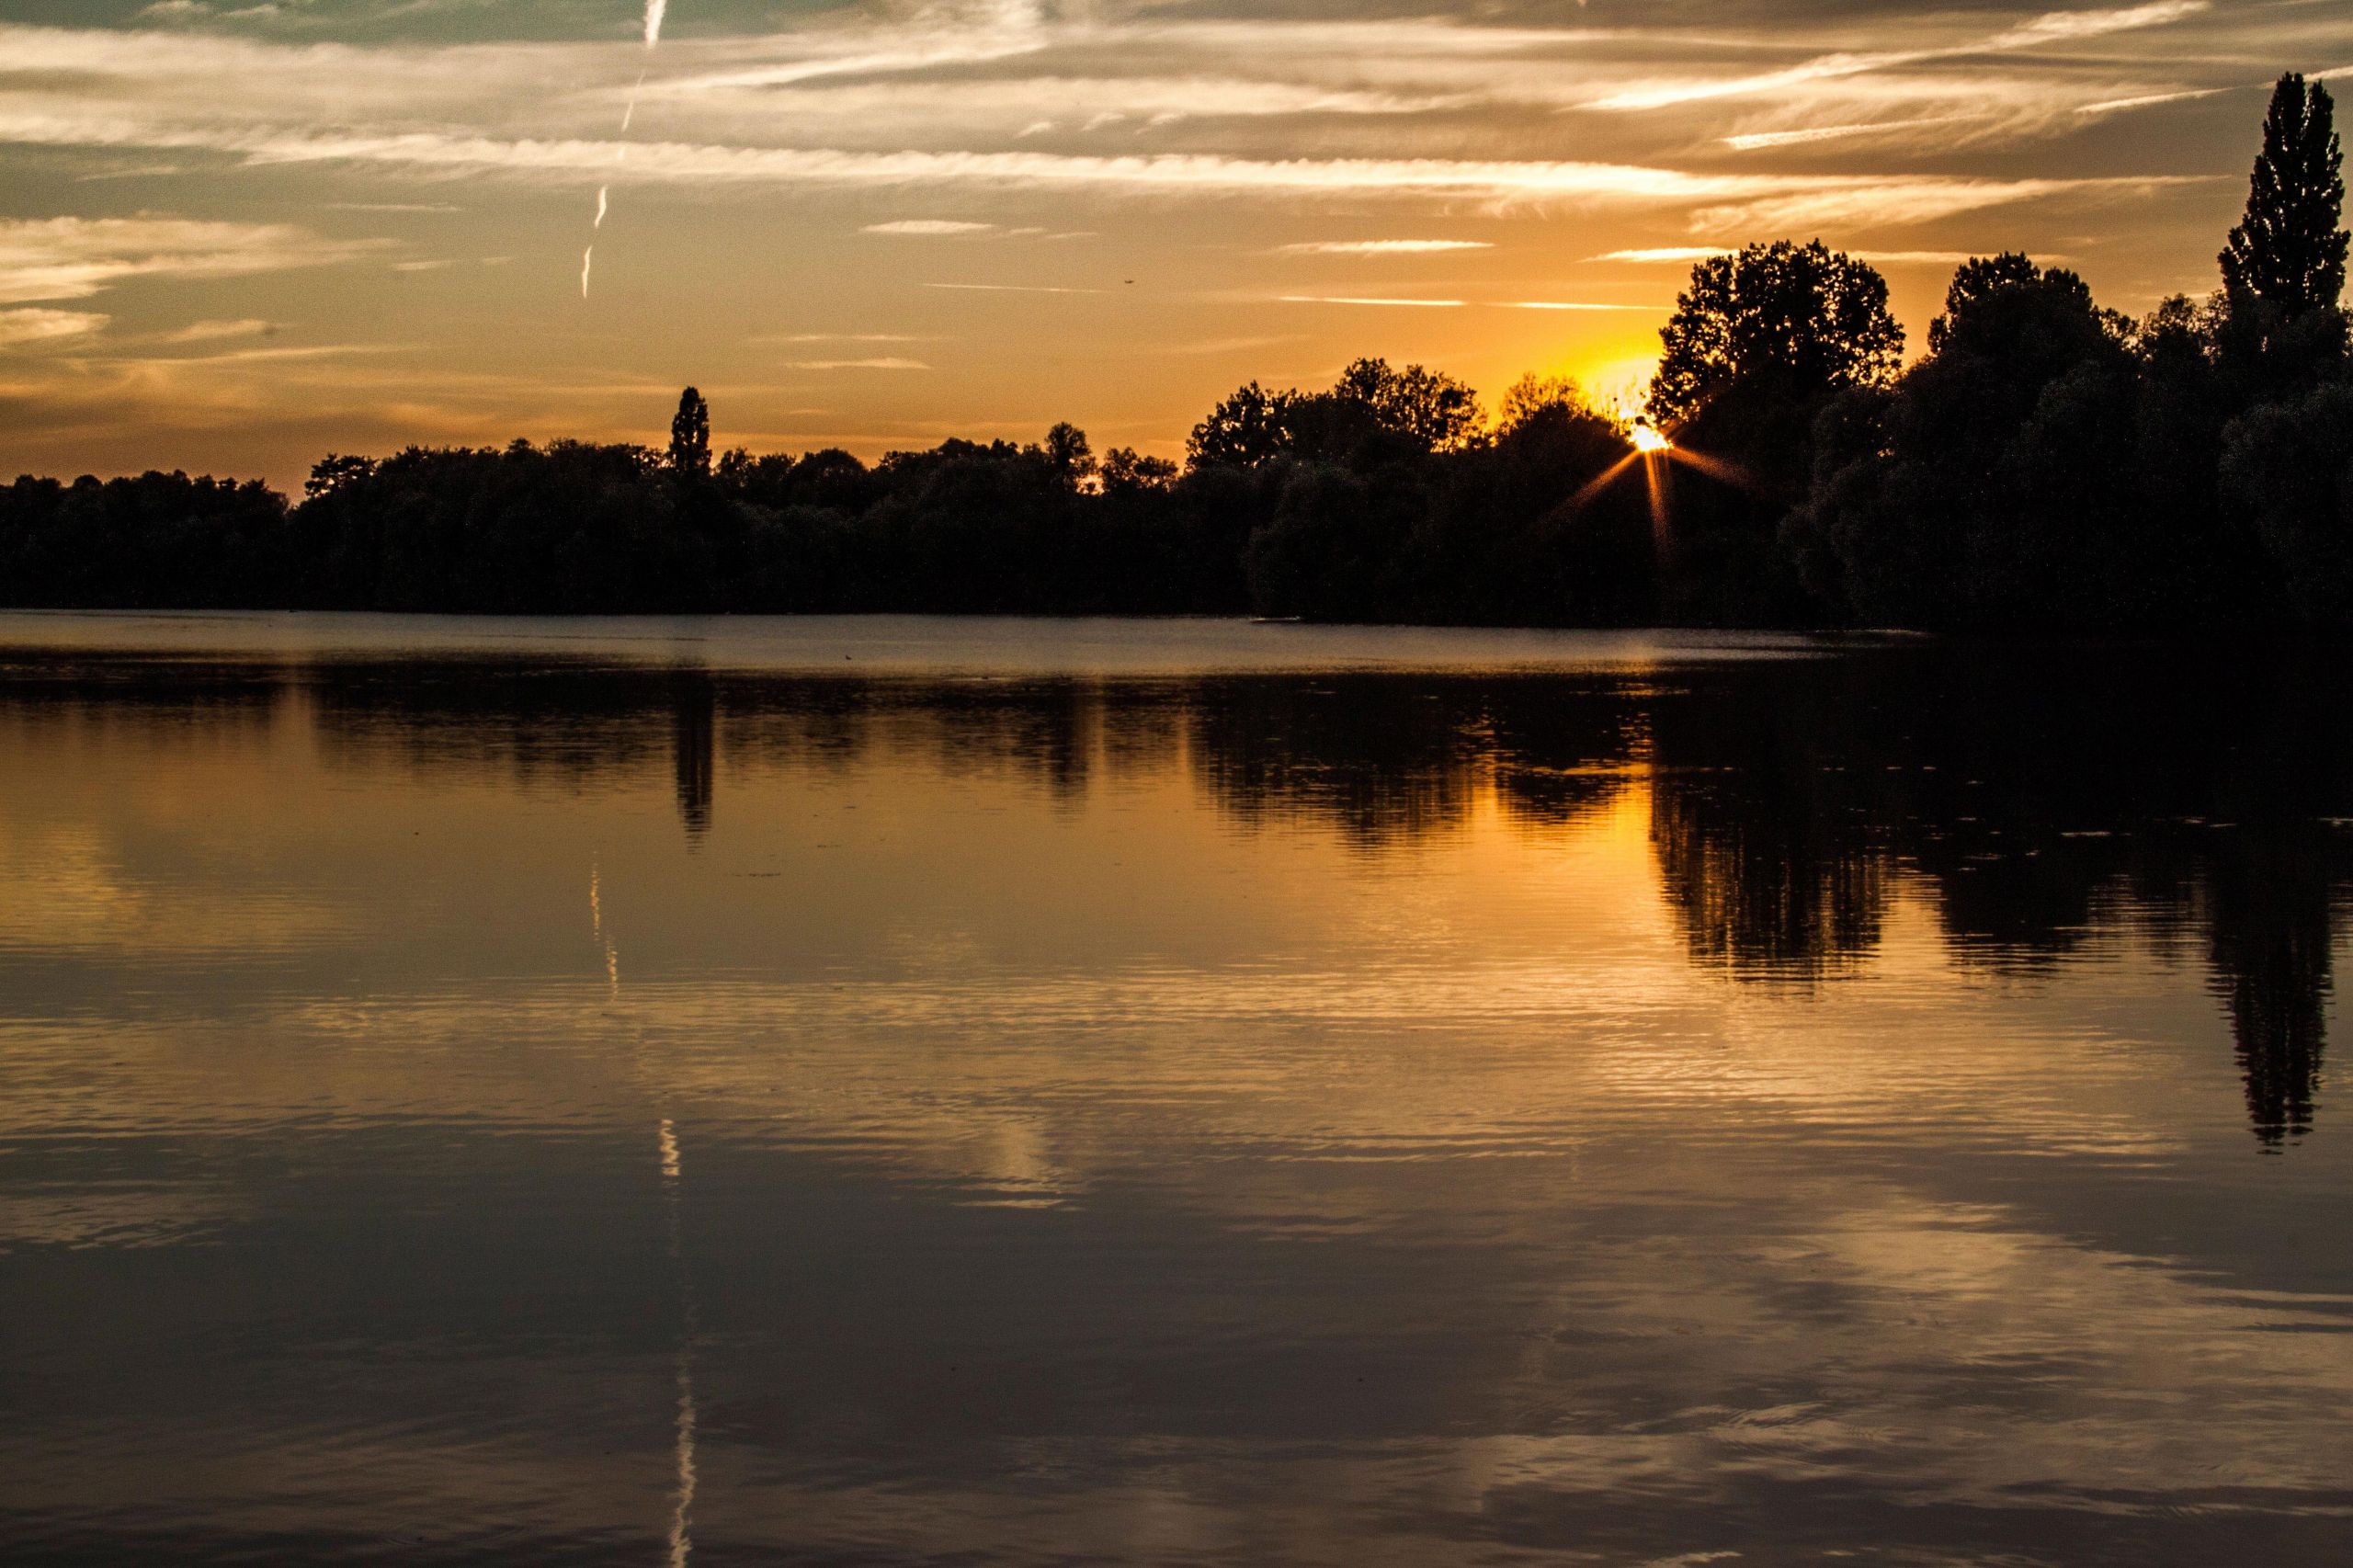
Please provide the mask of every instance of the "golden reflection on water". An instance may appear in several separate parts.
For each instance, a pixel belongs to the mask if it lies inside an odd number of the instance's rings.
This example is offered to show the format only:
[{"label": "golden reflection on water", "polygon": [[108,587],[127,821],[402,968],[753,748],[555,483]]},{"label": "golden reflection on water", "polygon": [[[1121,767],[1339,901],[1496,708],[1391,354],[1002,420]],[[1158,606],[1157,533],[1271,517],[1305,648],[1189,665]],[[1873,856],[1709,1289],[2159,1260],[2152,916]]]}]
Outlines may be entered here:
[{"label": "golden reflection on water", "polygon": [[2026,1560],[2063,1537],[2076,1562],[2197,1562],[2231,1530],[2297,1562],[2342,1540],[2353,1375],[2348,1175],[2325,1053],[2344,868],[2333,756],[2247,772],[2281,731],[2231,731],[2225,764],[2109,693],[2025,722],[1948,700],[1924,739],[1914,676],[1825,661],[1732,669],[1665,659],[1555,671],[864,679],[541,660],[404,665],[139,663],[0,678],[0,1280],[14,1301],[17,1400],[51,1440],[0,1439],[0,1542],[56,1558],[358,1553],[343,1523],[435,1557],[769,1555],[1427,1562],[1575,1550],[1627,1564],[1730,1551],[1767,1562],[1894,1550],[1922,1561]]}]

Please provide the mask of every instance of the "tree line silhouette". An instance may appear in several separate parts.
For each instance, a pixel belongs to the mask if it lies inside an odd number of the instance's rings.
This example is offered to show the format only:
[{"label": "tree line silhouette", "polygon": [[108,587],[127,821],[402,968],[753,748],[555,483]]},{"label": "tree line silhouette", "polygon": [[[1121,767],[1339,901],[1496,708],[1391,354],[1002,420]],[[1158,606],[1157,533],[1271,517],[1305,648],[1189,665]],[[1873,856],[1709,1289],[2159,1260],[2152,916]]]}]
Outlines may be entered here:
[{"label": "tree line silhouette", "polygon": [[1630,425],[1562,381],[1523,380],[1490,422],[1471,388],[1444,374],[1364,358],[1322,392],[1240,387],[1191,432],[1186,465],[1091,444],[1067,423],[1035,443],[951,441],[867,463],[844,451],[712,455],[708,406],[688,388],[666,449],[567,441],[324,459],[297,505],[262,485],[156,472],[111,482],[21,479],[0,494],[0,601],[21,607],[350,608],[509,613],[723,612],[1254,613],[1322,619],[1549,625],[1688,624],[2169,631],[2353,625],[2353,354],[2348,354],[2340,148],[2326,88],[2289,74],[2273,93],[2245,214],[2220,255],[2221,287],[2208,299],[2171,298],[2137,321],[2098,306],[2081,277],[2013,253],[1969,260],[1957,270],[1922,358],[1906,369],[1883,278],[1819,242],[1764,244],[1700,262],[1667,324],[1643,420]]}]

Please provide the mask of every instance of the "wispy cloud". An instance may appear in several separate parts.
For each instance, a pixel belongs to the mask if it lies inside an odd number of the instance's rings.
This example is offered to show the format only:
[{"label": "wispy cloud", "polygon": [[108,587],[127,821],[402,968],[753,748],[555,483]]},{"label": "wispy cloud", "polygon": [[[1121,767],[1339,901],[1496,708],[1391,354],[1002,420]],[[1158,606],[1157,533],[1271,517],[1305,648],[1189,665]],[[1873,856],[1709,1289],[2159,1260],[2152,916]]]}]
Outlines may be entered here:
[{"label": "wispy cloud", "polygon": [[938,337],[913,335],[871,333],[801,333],[798,334],[764,335],[749,340],[756,344],[786,346],[826,343],[908,344],[940,341]]},{"label": "wispy cloud", "polygon": [[928,282],[923,286],[928,289],[945,290],[997,293],[1028,293],[1055,295],[1075,295],[1098,294],[1104,290],[1089,288],[1036,285],[999,284],[977,282]]},{"label": "wispy cloud", "polygon": [[176,177],[187,172],[181,165],[170,164],[140,164],[82,173],[76,176],[76,182],[85,184],[133,179]]},{"label": "wispy cloud", "polygon": [[55,343],[63,340],[87,337],[103,330],[112,319],[106,314],[41,308],[0,310],[0,348]]},{"label": "wispy cloud", "polygon": [[1731,253],[1728,246],[1667,246],[1658,247],[1622,249],[1604,253],[1586,258],[1592,262],[1642,264],[1678,264],[1694,262]]},{"label": "wispy cloud", "polygon": [[1662,313],[1671,308],[1665,305],[1534,300],[1498,301],[1500,308],[1553,312],[1624,312]]},{"label": "wispy cloud", "polygon": [[881,371],[927,371],[933,368],[926,362],[908,358],[890,357],[858,358],[802,360],[790,362],[786,368],[807,371],[872,370]]},{"label": "wispy cloud", "polygon": [[1378,239],[1372,240],[1324,241],[1289,244],[1277,248],[1279,255],[1415,256],[1495,249],[1492,242],[1466,240],[1429,239]]},{"label": "wispy cloud", "polygon": [[141,217],[137,218],[0,220],[0,301],[71,300],[89,297],[121,282],[139,278],[223,278],[340,263],[383,249],[381,241],[329,241],[293,225]]},{"label": "wispy cloud", "polygon": [[972,235],[996,232],[999,226],[991,222],[951,220],[899,220],[863,226],[861,232],[869,234],[911,236],[954,236]]},{"label": "wispy cloud", "polygon": [[160,335],[158,341],[175,344],[190,344],[220,341],[250,336],[267,336],[278,331],[273,323],[261,319],[201,320]]},{"label": "wispy cloud", "polygon": [[1959,116],[1928,117],[1734,134],[1721,138],[1722,143],[1739,151],[1751,151],[1890,134],[1896,131],[1929,126],[1950,125],[1965,118]]},{"label": "wispy cloud", "polygon": [[1282,346],[1303,341],[1303,335],[1293,333],[1222,337],[1214,339],[1165,346],[1163,351],[1172,355],[1206,357],[1244,352],[1259,348]]},{"label": "wispy cloud", "polygon": [[1469,301],[1453,299],[1301,295],[1279,295],[1279,302],[1387,308],[1456,309],[1464,307]]},{"label": "wispy cloud", "polygon": [[1593,99],[1588,107],[1602,110],[1629,111],[1650,110],[1702,101],[1777,93],[1822,82],[1903,66],[1981,54],[2016,52],[2054,43],[2167,25],[2208,10],[2208,0],[2161,0],[2157,3],[2122,8],[2053,12],[1994,34],[1941,47],[1823,54],[1790,67],[1721,79],[1669,81],[1620,91]]},{"label": "wispy cloud", "polygon": [[2222,95],[2231,89],[2216,88],[2187,89],[2112,98],[2078,106],[2075,113],[2086,116],[2096,116],[2172,103],[2197,100]]},{"label": "wispy cloud", "polygon": [[2073,192],[2144,191],[2170,181],[2163,178],[2011,179],[1827,174],[1716,174],[1654,166],[1580,162],[1335,158],[1252,159],[1204,153],[1120,156],[1018,153],[863,152],[703,144],[508,141],[425,132],[381,135],[181,130],[0,113],[0,139],[43,144],[200,145],[242,155],[250,165],[315,164],[392,165],[433,173],[470,170],[545,177],[577,184],[607,181],[625,145],[632,178],[693,185],[766,184],[883,188],[916,186],[1099,190],[1107,193],[1420,198],[1470,195],[1501,201],[1642,204],[1722,203],[1698,212],[1699,227],[1864,221],[1899,224]]}]

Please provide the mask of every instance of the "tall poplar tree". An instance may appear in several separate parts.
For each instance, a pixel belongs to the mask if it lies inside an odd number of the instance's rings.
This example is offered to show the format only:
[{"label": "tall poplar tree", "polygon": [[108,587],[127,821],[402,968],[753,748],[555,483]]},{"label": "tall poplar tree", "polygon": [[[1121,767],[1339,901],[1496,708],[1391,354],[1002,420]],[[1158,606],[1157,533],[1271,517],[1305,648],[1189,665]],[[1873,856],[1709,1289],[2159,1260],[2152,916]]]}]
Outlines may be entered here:
[{"label": "tall poplar tree", "polygon": [[683,391],[678,408],[673,421],[668,457],[671,467],[681,475],[708,476],[711,466],[709,413],[704,400],[697,389],[690,386]]},{"label": "tall poplar tree", "polygon": [[2341,147],[2333,125],[2333,102],[2325,87],[2291,73],[2279,80],[2266,118],[2263,150],[2254,165],[2245,219],[2232,232],[2219,259],[2227,292],[2234,299],[2251,296],[2288,315],[2336,305],[2345,282],[2348,235],[2338,227],[2344,192]]}]

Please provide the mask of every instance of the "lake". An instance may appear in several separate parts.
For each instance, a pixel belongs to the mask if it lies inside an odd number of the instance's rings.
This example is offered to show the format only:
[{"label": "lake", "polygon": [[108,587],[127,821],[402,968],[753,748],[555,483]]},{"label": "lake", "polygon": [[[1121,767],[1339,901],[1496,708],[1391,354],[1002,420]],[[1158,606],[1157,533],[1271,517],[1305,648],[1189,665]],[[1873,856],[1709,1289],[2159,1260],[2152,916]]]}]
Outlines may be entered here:
[{"label": "lake", "polygon": [[2353,869],[2353,704],[2323,676],[2259,658],[2063,646],[2001,653],[1913,640],[1388,631],[1192,621],[563,620],[0,615],[0,1558],[12,1562],[871,1563],[2332,1564],[2353,1554],[2353,1113],[2327,1050]]}]

